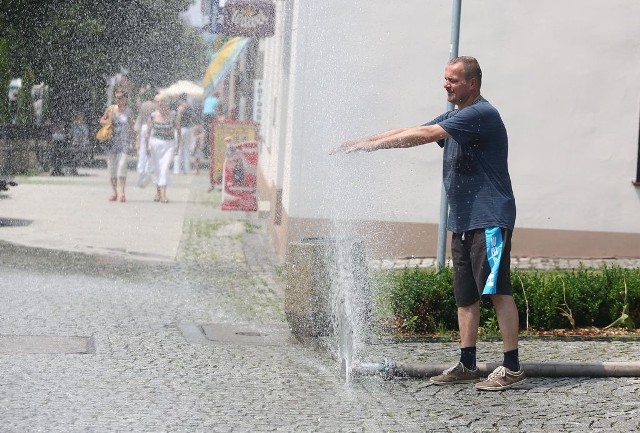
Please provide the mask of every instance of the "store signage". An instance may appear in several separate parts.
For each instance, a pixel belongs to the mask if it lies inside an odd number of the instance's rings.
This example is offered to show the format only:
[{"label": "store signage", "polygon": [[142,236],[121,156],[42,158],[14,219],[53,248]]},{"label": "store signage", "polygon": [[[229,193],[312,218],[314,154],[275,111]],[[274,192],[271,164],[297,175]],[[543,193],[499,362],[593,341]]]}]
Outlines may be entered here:
[{"label": "store signage", "polygon": [[264,95],[263,80],[261,79],[255,79],[254,82],[253,108],[253,120],[255,124],[259,125],[262,123],[263,103],[263,93]]},{"label": "store signage", "polygon": [[228,0],[225,5],[222,34],[232,36],[263,37],[273,36],[275,32],[275,3],[271,0]]},{"label": "store signage", "polygon": [[211,185],[221,185],[223,181],[224,162],[227,148],[227,139],[231,139],[235,143],[239,143],[249,141],[256,141],[258,137],[256,127],[254,123],[249,121],[235,121],[231,120],[219,121],[217,120],[212,123],[210,138],[210,181]]},{"label": "store signage", "polygon": [[257,211],[257,175],[258,153],[258,143],[254,141],[235,143],[231,137],[227,137],[225,140],[227,146],[224,164],[222,197],[221,210]]}]

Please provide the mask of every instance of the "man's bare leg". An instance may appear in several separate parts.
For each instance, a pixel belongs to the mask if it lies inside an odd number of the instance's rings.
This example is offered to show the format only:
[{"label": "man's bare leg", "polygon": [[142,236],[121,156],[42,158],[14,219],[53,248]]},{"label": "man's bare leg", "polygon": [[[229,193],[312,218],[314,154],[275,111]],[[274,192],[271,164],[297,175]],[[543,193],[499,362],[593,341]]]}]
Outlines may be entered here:
[{"label": "man's bare leg", "polygon": [[458,307],[458,319],[461,341],[461,348],[470,347],[474,347],[476,346],[480,317],[480,300],[475,303],[464,307]]},{"label": "man's bare leg", "polygon": [[519,318],[518,311],[512,296],[508,295],[492,295],[491,297],[496,313],[501,334],[503,341],[503,351],[507,352],[518,348]]}]

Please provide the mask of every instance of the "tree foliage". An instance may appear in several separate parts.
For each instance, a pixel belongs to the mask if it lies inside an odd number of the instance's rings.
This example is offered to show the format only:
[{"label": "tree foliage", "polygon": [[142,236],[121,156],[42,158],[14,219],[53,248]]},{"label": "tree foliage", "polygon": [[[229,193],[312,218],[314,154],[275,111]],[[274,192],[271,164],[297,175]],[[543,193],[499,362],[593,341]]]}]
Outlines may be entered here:
[{"label": "tree foliage", "polygon": [[204,69],[204,50],[199,32],[185,24],[179,15],[191,5],[192,0],[67,0],[63,2],[55,0],[1,0],[0,37],[8,42],[8,67],[12,77],[19,77],[28,65],[33,69],[35,82],[46,82],[50,87],[52,115],[68,117],[73,110],[81,110],[92,116],[102,110],[106,97],[105,90],[108,78],[124,69],[132,82],[140,85],[165,86],[177,79],[199,79]]},{"label": "tree foliage", "polygon": [[9,104],[7,96],[8,92],[8,87],[10,76],[8,65],[8,54],[6,39],[0,38],[0,124],[8,122],[10,115]]},{"label": "tree foliage", "polygon": [[27,65],[21,75],[22,77],[22,86],[18,93],[17,105],[16,124],[34,124],[35,118],[33,103],[33,100],[31,96],[31,89],[34,84],[34,77],[33,72],[29,66]]}]

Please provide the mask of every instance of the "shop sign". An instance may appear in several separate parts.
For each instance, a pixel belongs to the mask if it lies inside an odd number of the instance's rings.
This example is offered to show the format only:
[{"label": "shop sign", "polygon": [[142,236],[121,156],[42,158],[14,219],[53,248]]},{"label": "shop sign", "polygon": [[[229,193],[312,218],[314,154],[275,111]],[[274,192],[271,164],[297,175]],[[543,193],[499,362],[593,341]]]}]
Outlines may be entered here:
[{"label": "shop sign", "polygon": [[228,0],[224,6],[223,34],[231,36],[262,37],[274,36],[275,31],[275,3],[271,0]]},{"label": "shop sign", "polygon": [[262,123],[263,103],[263,95],[264,91],[262,79],[255,79],[254,82],[253,108],[253,120],[255,124],[259,125]]}]

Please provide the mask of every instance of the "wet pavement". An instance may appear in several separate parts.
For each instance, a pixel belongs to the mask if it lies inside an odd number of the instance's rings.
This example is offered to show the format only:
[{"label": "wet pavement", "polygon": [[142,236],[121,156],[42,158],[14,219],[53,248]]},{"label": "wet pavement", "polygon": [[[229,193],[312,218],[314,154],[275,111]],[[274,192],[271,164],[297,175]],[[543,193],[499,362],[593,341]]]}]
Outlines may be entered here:
[{"label": "wet pavement", "polygon": [[[173,176],[168,205],[152,202],[153,190],[135,187],[136,173],[131,173],[126,203],[110,203],[105,170],[83,169],[78,177],[30,177],[0,197],[0,418],[3,432],[84,432],[88,431],[193,432],[604,432],[640,430],[640,378],[531,378],[519,388],[497,393],[480,393],[470,385],[432,386],[424,379],[363,377],[345,381],[331,352],[297,342],[288,332],[283,310],[282,265],[272,252],[266,234],[266,220],[255,213],[218,211],[220,192],[208,192],[207,176]],[[521,349],[523,362],[566,361],[635,361],[640,359],[640,342],[523,339]],[[450,363],[458,358],[456,341],[403,341],[371,336],[358,357],[373,362],[388,358],[399,362]],[[500,342],[484,341],[479,344],[479,361],[498,361],[501,357]]]}]

